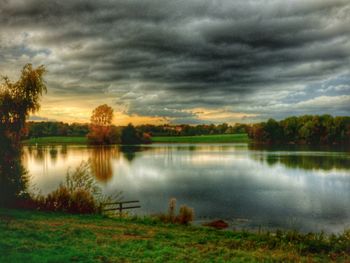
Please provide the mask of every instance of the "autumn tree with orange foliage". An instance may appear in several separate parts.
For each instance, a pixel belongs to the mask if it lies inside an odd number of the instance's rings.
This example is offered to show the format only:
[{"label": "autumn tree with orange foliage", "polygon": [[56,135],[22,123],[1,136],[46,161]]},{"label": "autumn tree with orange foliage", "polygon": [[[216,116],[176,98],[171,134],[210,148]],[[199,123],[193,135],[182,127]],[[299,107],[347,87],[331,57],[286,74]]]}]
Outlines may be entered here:
[{"label": "autumn tree with orange foliage", "polygon": [[117,142],[117,138],[116,129],[112,127],[113,113],[113,109],[109,106],[107,104],[103,104],[94,109],[91,118],[91,123],[89,128],[90,130],[87,136],[90,143],[93,144],[103,145],[108,144],[112,144]]}]

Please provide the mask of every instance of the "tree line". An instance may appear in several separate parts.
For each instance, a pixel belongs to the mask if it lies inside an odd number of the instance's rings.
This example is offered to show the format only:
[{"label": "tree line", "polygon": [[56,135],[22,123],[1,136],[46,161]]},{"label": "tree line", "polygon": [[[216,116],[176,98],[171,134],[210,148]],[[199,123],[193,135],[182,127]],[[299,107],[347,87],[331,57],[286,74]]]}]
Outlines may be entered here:
[{"label": "tree line", "polygon": [[[148,134],[151,136],[184,136],[207,135],[247,133],[250,129],[250,125],[238,123],[234,125],[229,125],[225,123],[216,125],[212,124],[208,125],[205,124],[201,125],[169,125],[171,124],[156,125],[148,124],[135,126],[137,133],[144,134]],[[29,121],[26,126],[25,139],[33,138],[55,136],[87,136],[90,131],[90,123],[74,123],[70,124],[62,122],[46,121],[37,122]],[[116,126],[111,124],[112,129],[117,133],[128,126]]]},{"label": "tree line", "polygon": [[115,144],[117,143],[125,145],[146,144],[151,142],[151,136],[182,136],[186,135],[191,136],[197,135],[214,134],[237,133],[246,133],[250,127],[245,124],[237,124],[234,126],[230,126],[226,123],[215,125],[214,124],[208,125],[199,125],[195,126],[185,125],[180,125],[176,126],[172,125],[142,125],[134,127],[131,123],[125,127],[117,127],[112,125],[113,115],[113,108],[105,104],[99,106],[93,110],[92,115],[90,120],[89,131],[87,135],[88,141],[92,144]]},{"label": "tree line", "polygon": [[137,126],[137,129],[143,132],[149,133],[153,136],[186,136],[207,135],[230,134],[247,133],[251,125],[238,123],[234,125],[230,125],[226,123],[221,124],[210,124],[188,125],[189,124],[173,125],[168,124],[160,125],[151,125],[149,124]]},{"label": "tree line", "polygon": [[212,124],[190,125],[171,125],[169,124],[157,125],[148,124],[136,126],[130,124],[127,126],[116,126],[112,124],[112,119],[104,118],[105,123],[99,122],[94,115],[99,114],[104,114],[103,109],[113,118],[113,109],[107,105],[101,105],[94,110],[90,124],[86,123],[74,123],[70,124],[61,122],[28,122],[25,128],[25,138],[32,138],[54,136],[87,136],[92,144],[106,144],[117,143],[128,144],[149,143],[152,136],[186,136],[248,133],[249,137],[255,142],[273,144],[336,144],[349,143],[350,129],[350,117],[334,117],[330,115],[306,115],[297,117],[293,116],[280,121],[269,119],[268,121],[255,124],[245,124],[237,123],[233,126],[226,123],[216,125]]},{"label": "tree line", "polygon": [[277,121],[273,119],[269,119],[267,122],[263,122],[252,125],[248,133],[249,137],[256,142],[274,144],[286,143],[291,144],[323,144],[321,145],[329,144],[350,144],[350,117],[345,116],[334,117],[330,115],[305,115],[300,117],[292,116],[280,121]]},{"label": "tree line", "polygon": [[81,124],[82,123],[74,123],[70,124],[62,122],[47,121],[37,122],[29,121],[26,125],[25,131],[24,138],[36,138],[40,137],[59,136],[86,136],[89,131],[89,124],[85,123]]}]

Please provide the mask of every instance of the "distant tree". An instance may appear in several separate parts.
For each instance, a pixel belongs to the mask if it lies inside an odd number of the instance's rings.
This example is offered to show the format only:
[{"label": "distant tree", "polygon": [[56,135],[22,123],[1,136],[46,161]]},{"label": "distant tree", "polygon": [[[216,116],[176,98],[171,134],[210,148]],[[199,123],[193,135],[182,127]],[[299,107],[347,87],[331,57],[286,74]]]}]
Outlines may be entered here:
[{"label": "distant tree", "polygon": [[350,117],[336,117],[334,120],[334,125],[336,141],[341,142],[350,142]]},{"label": "distant tree", "polygon": [[91,117],[91,124],[97,126],[102,126],[106,127],[111,126],[113,118],[113,109],[109,106],[107,104],[103,104],[94,109],[94,110]]},{"label": "distant tree", "polygon": [[267,133],[265,129],[265,123],[256,123],[258,124],[254,124],[249,131],[248,136],[249,134],[249,137],[258,142],[266,142],[267,138]]},{"label": "distant tree", "polygon": [[251,127],[247,124],[237,123],[232,127],[228,127],[230,128],[229,132],[225,132],[228,133],[248,133],[248,132],[250,128]]},{"label": "distant tree", "polygon": [[121,144],[127,145],[131,145],[140,144],[142,141],[142,139],[140,135],[134,126],[130,123],[129,125],[122,129],[121,136]]},{"label": "distant tree", "polygon": [[295,117],[291,117],[284,119],[286,120],[281,121],[281,126],[283,130],[283,133],[285,137],[285,139],[292,143],[296,143],[299,139],[299,137],[298,133],[299,129],[298,118],[294,116]]},{"label": "distant tree", "polygon": [[141,139],[143,144],[149,144],[153,141],[151,139],[152,137],[150,133],[142,133],[142,139]]},{"label": "distant tree", "polygon": [[109,106],[107,104],[103,104],[94,109],[93,113],[92,111],[91,121],[89,129],[90,130],[88,135],[87,136],[90,143],[95,144],[109,144],[114,143],[112,139],[112,127],[113,113],[113,109]]},{"label": "distant tree", "polygon": [[315,144],[350,144],[350,117],[333,117],[330,115],[306,115],[298,117],[290,117],[278,122],[272,119],[271,119],[266,122],[255,124],[251,127],[248,136],[256,142],[265,143],[284,143]]},{"label": "distant tree", "polygon": [[45,121],[47,122],[27,122],[26,125],[27,131],[26,138],[33,138],[49,136],[86,136],[89,132],[89,124],[83,124],[75,123],[69,124],[61,122],[51,122]]},{"label": "distant tree", "polygon": [[330,115],[326,114],[328,115],[324,115],[320,116],[320,142],[323,144],[327,144],[331,143],[335,141],[336,134],[335,133],[334,118]]},{"label": "distant tree", "polygon": [[216,129],[216,133],[220,134],[224,134],[227,130],[229,126],[228,125],[227,123],[225,123],[217,125]]},{"label": "distant tree", "polygon": [[277,142],[279,143],[283,141],[283,130],[279,123],[275,120],[273,119],[269,119],[266,124],[265,126],[265,130],[267,134],[267,138],[266,138],[268,142]]}]

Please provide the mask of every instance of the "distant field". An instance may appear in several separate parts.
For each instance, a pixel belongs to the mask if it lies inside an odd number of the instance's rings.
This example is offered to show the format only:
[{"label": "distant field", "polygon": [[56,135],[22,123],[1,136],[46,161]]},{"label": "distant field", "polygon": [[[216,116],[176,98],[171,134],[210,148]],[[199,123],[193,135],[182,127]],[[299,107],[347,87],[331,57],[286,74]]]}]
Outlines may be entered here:
[{"label": "distant field", "polygon": [[[153,137],[151,142],[158,143],[236,143],[244,143],[249,141],[247,134],[224,134],[222,135],[211,135],[189,136],[171,136]],[[58,137],[47,137],[33,138],[23,141],[23,144],[29,145],[42,144],[87,144],[87,140],[86,137],[56,136]]]},{"label": "distant field", "polygon": [[168,136],[156,137],[152,137],[152,142],[159,143],[235,143],[233,142],[240,143],[240,142],[244,143],[249,141],[248,135],[246,134],[224,134],[220,135],[210,135],[188,136]]},{"label": "distant field", "polygon": [[23,143],[28,145],[39,144],[85,144],[88,142],[87,141],[86,137],[72,137],[66,136],[68,137],[60,136],[58,137],[46,137],[36,138],[32,138],[28,140],[24,140]]}]

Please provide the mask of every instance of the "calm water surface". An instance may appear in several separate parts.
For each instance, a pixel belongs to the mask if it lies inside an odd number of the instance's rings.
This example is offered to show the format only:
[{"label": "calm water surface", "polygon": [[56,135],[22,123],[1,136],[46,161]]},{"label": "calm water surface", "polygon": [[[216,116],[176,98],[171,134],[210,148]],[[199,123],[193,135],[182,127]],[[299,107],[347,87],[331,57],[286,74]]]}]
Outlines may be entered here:
[{"label": "calm water surface", "polygon": [[148,214],[166,211],[168,200],[174,196],[180,204],[186,204],[194,208],[198,221],[219,218],[228,220],[234,228],[276,228],[295,229],[301,231],[312,231],[341,232],[350,226],[350,151],[298,149],[288,150],[254,148],[245,144],[195,144],[158,144],[134,148],[74,146],[50,146],[24,147],[23,162],[31,176],[31,188],[44,194],[53,190],[63,181],[68,169],[74,169],[83,161],[90,161],[93,174],[105,194],[114,194],[122,190],[125,200],[137,199],[141,201],[142,208],[134,212],[141,214]]}]

